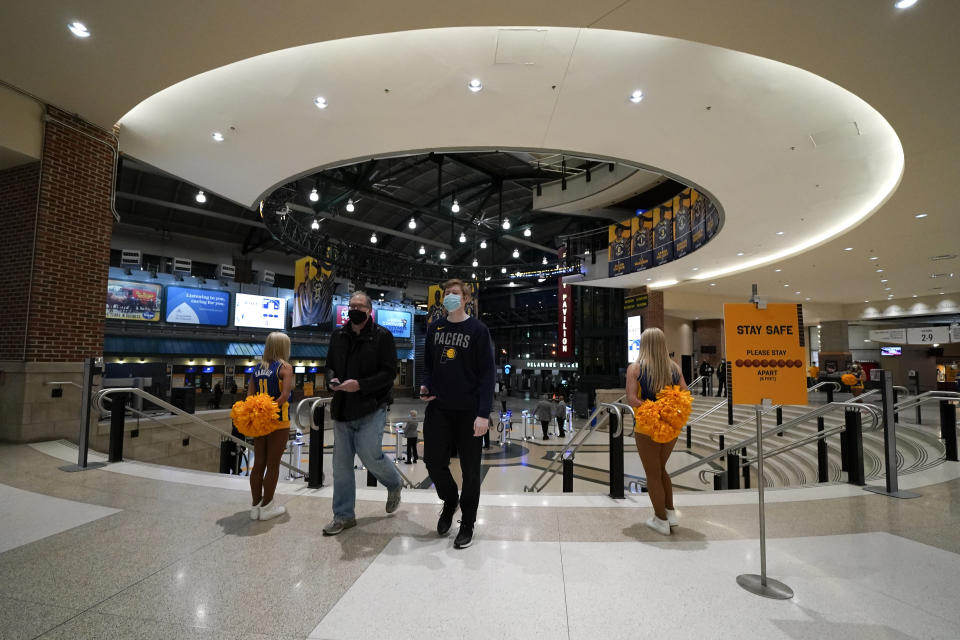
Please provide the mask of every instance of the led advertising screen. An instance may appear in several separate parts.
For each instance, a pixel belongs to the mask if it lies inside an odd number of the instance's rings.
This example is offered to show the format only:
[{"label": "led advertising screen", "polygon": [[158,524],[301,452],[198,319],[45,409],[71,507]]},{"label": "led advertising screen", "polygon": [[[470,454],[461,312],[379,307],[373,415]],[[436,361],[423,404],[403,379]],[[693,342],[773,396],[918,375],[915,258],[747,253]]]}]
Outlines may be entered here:
[{"label": "led advertising screen", "polygon": [[[345,325],[349,321],[348,314],[349,309],[348,305],[335,305],[334,323],[337,327]],[[376,323],[378,316],[378,309],[372,309],[372,318]]]},{"label": "led advertising screen", "polygon": [[409,312],[380,308],[376,316],[376,322],[390,331],[395,338],[410,338],[411,334],[412,316]]},{"label": "led advertising screen", "polygon": [[239,327],[251,327],[280,330],[284,330],[286,307],[284,298],[259,296],[238,293],[236,296],[234,318],[234,324]]},{"label": "led advertising screen", "polygon": [[641,316],[632,316],[627,318],[627,325],[628,358],[627,363],[629,364],[636,361],[639,354],[640,342],[640,338],[642,333]]},{"label": "led advertising screen", "polygon": [[229,292],[174,286],[167,286],[166,291],[167,298],[166,313],[166,321],[172,323],[221,326],[226,326],[229,322],[229,308],[230,296]]},{"label": "led advertising screen", "polygon": [[161,319],[162,286],[158,284],[109,279],[106,301],[106,318],[113,319],[157,322]]},{"label": "led advertising screen", "polygon": [[902,353],[902,347],[898,346],[881,346],[881,356],[900,356]]}]

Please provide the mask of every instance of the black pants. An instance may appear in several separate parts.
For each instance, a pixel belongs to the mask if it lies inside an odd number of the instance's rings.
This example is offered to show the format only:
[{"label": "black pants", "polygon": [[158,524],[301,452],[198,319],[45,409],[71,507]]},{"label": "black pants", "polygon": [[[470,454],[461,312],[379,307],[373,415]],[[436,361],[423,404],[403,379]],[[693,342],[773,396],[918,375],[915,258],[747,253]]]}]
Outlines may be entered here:
[{"label": "black pants", "polygon": [[725,395],[725,388],[726,382],[725,377],[718,380],[718,388],[717,397],[720,397],[721,395]]},{"label": "black pants", "polygon": [[561,417],[557,417],[557,419],[559,430],[559,436],[561,437],[565,436],[565,432],[564,427],[565,423],[565,419]]},{"label": "black pants", "polygon": [[406,439],[406,461],[409,462],[418,460],[417,445],[418,441],[418,437],[411,437]]},{"label": "black pants", "polygon": [[505,413],[506,413],[507,409],[507,401],[508,400],[505,399],[501,400],[502,412]]},{"label": "black pants", "polygon": [[424,459],[430,477],[440,499],[447,503],[455,503],[458,499],[458,487],[449,469],[451,447],[458,451],[464,486],[459,496],[462,524],[474,525],[480,496],[481,472],[481,438],[473,436],[473,426],[477,411],[447,410],[438,408],[430,404],[426,410],[423,424],[424,444]]},{"label": "black pants", "polygon": [[550,422],[549,420],[541,420],[542,431],[543,433],[543,438],[546,439],[548,438],[548,430]]}]

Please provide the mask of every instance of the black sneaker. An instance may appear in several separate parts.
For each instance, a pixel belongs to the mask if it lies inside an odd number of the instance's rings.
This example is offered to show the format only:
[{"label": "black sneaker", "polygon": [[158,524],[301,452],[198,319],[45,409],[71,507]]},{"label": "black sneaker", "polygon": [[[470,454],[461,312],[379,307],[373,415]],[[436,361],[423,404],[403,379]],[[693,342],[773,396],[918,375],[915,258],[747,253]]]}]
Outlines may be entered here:
[{"label": "black sneaker", "polygon": [[452,525],[453,518],[456,512],[458,506],[458,502],[445,502],[438,520],[437,527],[437,531],[440,536],[444,536],[447,535]]},{"label": "black sneaker", "polygon": [[474,525],[472,524],[461,523],[459,531],[454,542],[454,548],[461,549],[468,547],[472,544]]}]

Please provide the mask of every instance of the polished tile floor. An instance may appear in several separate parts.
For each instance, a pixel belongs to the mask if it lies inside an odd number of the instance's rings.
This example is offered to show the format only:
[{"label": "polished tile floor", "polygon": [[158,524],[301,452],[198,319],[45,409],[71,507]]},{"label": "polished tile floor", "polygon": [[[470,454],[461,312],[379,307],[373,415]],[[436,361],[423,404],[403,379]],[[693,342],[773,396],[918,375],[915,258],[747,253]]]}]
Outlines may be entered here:
[{"label": "polished tile floor", "polygon": [[795,598],[780,602],[755,597],[736,586],[737,574],[760,571],[756,493],[678,494],[682,525],[667,539],[641,525],[651,513],[645,495],[614,501],[602,495],[500,494],[486,484],[474,547],[453,551],[451,538],[438,539],[434,531],[439,504],[431,490],[407,490],[399,512],[385,515],[383,488],[360,490],[359,526],[333,538],[323,537],[320,529],[330,516],[330,489],[307,490],[302,482],[282,482],[278,494],[289,514],[269,522],[249,521],[245,479],[126,462],[76,474],[58,470],[76,451],[65,445],[0,446],[0,638],[330,638],[635,638],[748,636],[770,638],[955,638],[960,624],[956,595],[960,586],[960,481],[956,462],[910,481],[922,497],[903,501],[844,486],[767,491],[768,573],[795,589]]}]

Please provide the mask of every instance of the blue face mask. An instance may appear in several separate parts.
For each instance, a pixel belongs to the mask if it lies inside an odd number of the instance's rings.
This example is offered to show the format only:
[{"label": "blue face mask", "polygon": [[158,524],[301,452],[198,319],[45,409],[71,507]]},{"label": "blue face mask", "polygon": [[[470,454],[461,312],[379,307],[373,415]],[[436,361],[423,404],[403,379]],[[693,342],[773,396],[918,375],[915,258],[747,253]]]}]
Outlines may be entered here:
[{"label": "blue face mask", "polygon": [[444,297],[443,305],[448,312],[452,312],[458,308],[461,304],[461,296],[454,294],[449,294]]}]

